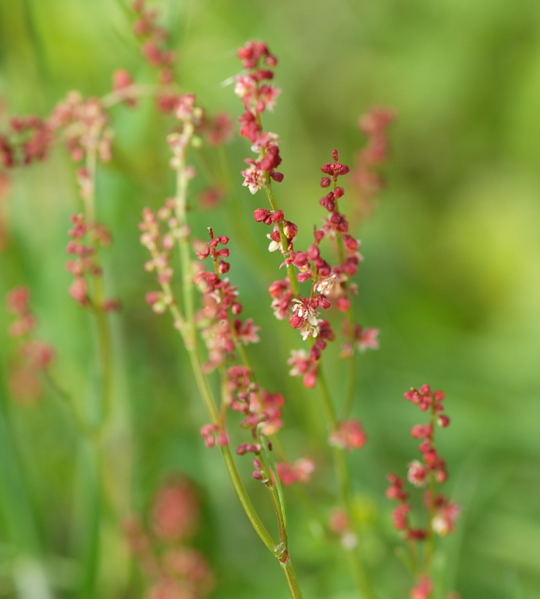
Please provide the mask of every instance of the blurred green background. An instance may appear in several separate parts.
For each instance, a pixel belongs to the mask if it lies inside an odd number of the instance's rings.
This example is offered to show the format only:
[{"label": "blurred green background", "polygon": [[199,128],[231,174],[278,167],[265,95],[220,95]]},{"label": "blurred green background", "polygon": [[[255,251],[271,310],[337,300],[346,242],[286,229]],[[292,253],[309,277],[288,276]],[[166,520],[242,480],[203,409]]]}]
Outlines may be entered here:
[{"label": "blurred green background", "polygon": [[[356,415],[364,422],[370,444],[350,459],[359,509],[378,532],[367,535],[368,561],[385,598],[404,597],[410,581],[393,550],[400,544],[390,525],[390,502],[384,498],[386,472],[402,472],[417,451],[408,431],[419,415],[402,397],[403,390],[427,382],[446,391],[452,426],[439,438],[450,469],[448,489],[464,509],[456,532],[445,540],[444,577],[466,599],[538,598],[540,592],[539,355],[540,323],[540,169],[540,5],[535,0],[378,0],[306,0],[263,2],[256,0],[156,0],[178,56],[176,71],[184,91],[195,92],[208,110],[240,115],[240,102],[223,82],[240,70],[234,51],[248,39],[263,39],[280,59],[276,81],[283,91],[266,127],[280,134],[285,182],[276,188],[281,206],[303,229],[299,239],[308,241],[312,224],[321,219],[319,169],[335,146],[349,164],[364,142],[355,122],[373,104],[389,106],[398,116],[391,130],[392,155],[384,170],[387,184],[370,219],[358,229],[365,259],[358,275],[360,293],[355,309],[361,322],[381,329],[381,349],[362,356]],[[125,306],[114,320],[117,373],[115,426],[109,442],[111,493],[120,512],[145,511],[151,495],[169,471],[183,471],[200,485],[206,517],[199,543],[209,557],[218,582],[214,598],[285,597],[279,570],[251,531],[227,481],[218,453],[203,448],[197,430],[207,418],[197,399],[183,352],[167,318],[155,318],[143,300],[155,283],[142,267],[146,256],[138,241],[137,225],[143,206],[157,206],[174,190],[164,138],[171,123],[144,101],[137,110],[114,109],[114,160],[98,171],[98,216],[113,230],[114,244],[105,254],[107,284]],[[30,579],[39,575],[14,558],[29,548],[46,557],[47,572],[58,596],[69,596],[77,577],[81,488],[76,439],[50,398],[32,407],[19,406],[4,395],[11,342],[1,341],[2,363],[0,597],[41,597],[14,587],[14,564]],[[68,90],[78,89],[85,95],[104,95],[116,67],[127,67],[139,82],[154,76],[141,59],[127,4],[110,0],[0,0],[0,120],[11,114],[46,114]],[[89,318],[67,295],[69,276],[64,267],[69,216],[79,209],[73,166],[60,148],[46,162],[15,173],[9,199],[9,247],[0,256],[0,293],[20,283],[30,285],[41,337],[58,348],[54,374],[85,403],[91,396],[93,338]],[[194,189],[209,184],[214,172],[230,189],[222,207],[193,215],[194,231],[202,237],[207,224],[232,237],[232,282],[238,285],[245,309],[262,327],[262,343],[254,349],[263,383],[288,395],[283,438],[292,455],[311,455],[321,462],[309,490],[329,512],[336,485],[317,441],[324,433],[318,396],[286,375],[288,348],[301,346],[296,334],[273,320],[265,287],[276,277],[276,257],[266,254],[265,228],[253,222],[251,210],[266,203],[240,186],[242,159],[250,154],[244,139],[227,145],[227,179],[210,149],[195,161],[199,172]],[[338,557],[328,558],[326,541],[291,493],[292,549],[307,598],[351,598],[348,574]],[[112,510],[104,516],[103,541],[107,557],[102,568],[103,597],[134,597],[126,547]],[[340,364],[333,349],[329,379],[338,396],[342,389]],[[8,316],[0,310],[1,331],[7,330]]]}]

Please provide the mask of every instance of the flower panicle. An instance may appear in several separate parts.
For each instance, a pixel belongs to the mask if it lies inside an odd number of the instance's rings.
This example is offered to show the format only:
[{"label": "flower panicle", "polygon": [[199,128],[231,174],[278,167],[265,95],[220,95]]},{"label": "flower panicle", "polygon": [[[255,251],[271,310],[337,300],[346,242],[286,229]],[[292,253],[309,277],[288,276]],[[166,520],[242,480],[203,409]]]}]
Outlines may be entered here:
[{"label": "flower panicle", "polygon": [[10,373],[9,386],[14,398],[24,403],[33,403],[40,398],[42,391],[42,383],[39,376],[49,368],[55,357],[55,350],[51,345],[36,338],[35,334],[37,324],[37,320],[29,305],[31,300],[29,289],[23,285],[12,289],[6,294],[6,301],[8,310],[15,318],[8,328],[9,335],[19,341],[17,352]]},{"label": "flower panicle", "polygon": [[[423,505],[427,518],[427,524],[423,527],[412,527],[410,520],[412,509],[408,493],[405,489],[405,480],[393,473],[387,476],[390,485],[386,492],[387,497],[397,502],[397,506],[392,512],[394,526],[408,542],[425,541],[429,539],[433,542],[435,536],[445,536],[453,531],[460,510],[459,505],[438,490],[439,485],[443,484],[448,478],[446,463],[441,457],[436,447],[435,438],[436,427],[446,428],[450,423],[450,419],[444,412],[444,404],[445,394],[439,390],[433,390],[426,384],[418,388],[412,388],[404,393],[404,398],[431,415],[428,424],[415,424],[411,430],[411,437],[420,440],[419,450],[422,458],[414,460],[408,464],[407,480],[413,487],[426,488],[423,494]],[[430,577],[426,575],[419,579],[411,592],[411,598],[427,598],[431,595]],[[427,558],[422,570],[428,570],[429,565]]]},{"label": "flower panicle", "polygon": [[97,259],[97,252],[99,248],[108,246],[111,242],[111,237],[107,228],[99,223],[88,223],[85,217],[81,214],[76,214],[71,217],[72,227],[69,231],[70,240],[67,246],[66,251],[70,257],[65,266],[74,278],[69,288],[69,295],[82,306],[88,306],[98,310],[109,311],[119,309],[120,305],[119,301],[113,298],[105,299],[98,298],[97,294],[92,295],[92,289],[96,280],[102,278],[102,269]]}]

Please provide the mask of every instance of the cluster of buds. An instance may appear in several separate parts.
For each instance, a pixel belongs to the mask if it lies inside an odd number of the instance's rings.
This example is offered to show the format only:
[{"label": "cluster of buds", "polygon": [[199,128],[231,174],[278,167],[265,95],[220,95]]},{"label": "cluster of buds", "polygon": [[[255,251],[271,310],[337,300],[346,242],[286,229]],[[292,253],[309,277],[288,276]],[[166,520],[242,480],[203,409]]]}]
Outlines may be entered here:
[{"label": "cluster of buds", "polygon": [[211,448],[217,445],[221,447],[228,445],[229,441],[227,434],[224,429],[224,428],[219,425],[215,424],[205,424],[200,429],[200,433],[207,448]]},{"label": "cluster of buds", "polygon": [[[142,43],[142,53],[149,64],[157,70],[159,87],[156,99],[157,106],[160,111],[166,113],[175,113],[182,101],[182,95],[175,89],[173,66],[176,57],[174,51],[167,48],[168,32],[157,23],[159,14],[157,10],[148,7],[146,0],[135,0],[132,5],[136,18],[132,29]],[[199,132],[203,134],[209,145],[216,146],[228,141],[232,134],[232,123],[230,117],[225,113],[221,113],[211,116],[201,113]],[[129,96],[129,92],[133,85],[133,80],[129,72],[124,69],[118,69],[113,76],[113,91],[122,94],[128,92],[124,102],[131,106],[135,105],[135,99]]]},{"label": "cluster of buds", "polygon": [[355,347],[362,352],[368,349],[379,349],[379,339],[378,341],[379,330],[375,328],[365,328],[358,324],[353,324],[351,328],[350,320],[344,320],[343,331],[344,338],[346,339],[342,346],[341,357],[350,357],[353,355]]},{"label": "cluster of buds", "polygon": [[[71,91],[65,99],[57,104],[48,120],[49,124],[54,131],[61,130],[66,146],[71,157],[74,161],[79,162],[85,159],[89,153],[95,153],[104,162],[110,161],[111,155],[112,130],[108,125],[108,116],[101,100],[97,98],[83,98],[79,92]],[[84,179],[84,173],[80,172],[79,178]]]},{"label": "cluster of buds", "polygon": [[290,372],[291,376],[301,376],[304,386],[311,388],[317,383],[318,364],[322,356],[323,350],[327,347],[328,341],[333,341],[335,337],[332,329],[328,321],[324,320],[319,320],[317,326],[317,335],[310,348],[309,352],[302,350],[292,350],[288,363],[291,367]]},{"label": "cluster of buds", "polygon": [[289,485],[298,483],[305,484],[310,480],[315,468],[315,464],[313,460],[308,458],[299,458],[292,463],[288,462],[280,462],[276,464],[276,470],[280,480],[283,485]]},{"label": "cluster of buds", "polygon": [[7,220],[7,199],[9,192],[11,183],[8,175],[0,170],[0,253],[7,247],[8,243]]},{"label": "cluster of buds", "polygon": [[47,122],[36,116],[29,116],[25,117],[13,117],[9,122],[8,130],[0,133],[0,165],[8,170],[15,167],[28,165],[34,162],[43,160],[47,155],[53,140],[52,130]]},{"label": "cluster of buds", "polygon": [[386,493],[387,497],[397,501],[398,505],[393,512],[394,527],[403,533],[405,538],[412,541],[421,541],[434,534],[444,536],[454,529],[456,519],[459,513],[459,507],[443,495],[436,492],[437,485],[445,482],[448,478],[445,461],[440,458],[435,446],[435,426],[447,427],[450,421],[443,408],[444,393],[440,391],[433,391],[429,385],[424,385],[419,389],[413,388],[405,393],[404,397],[417,405],[423,411],[429,411],[431,416],[429,424],[419,424],[412,427],[411,432],[412,437],[421,440],[419,448],[422,455],[422,461],[416,460],[409,464],[407,479],[413,486],[422,487],[429,485],[429,489],[424,492],[424,504],[429,520],[427,528],[414,528],[410,525],[409,518],[411,507],[404,480],[394,474],[387,475],[390,485]]},{"label": "cluster of buds", "polygon": [[137,100],[133,93],[134,80],[129,72],[126,69],[120,68],[113,71],[112,82],[112,91],[118,96],[122,98],[122,103],[129,107],[133,107],[137,106]]},{"label": "cluster of buds", "polygon": [[[236,365],[227,369],[224,384],[225,396],[224,400],[227,407],[243,416],[240,426],[250,431],[251,441],[239,443],[236,449],[238,455],[254,454],[252,478],[260,481],[267,486],[272,486],[274,482],[271,471],[264,458],[264,449],[271,451],[272,446],[266,437],[277,433],[282,426],[281,409],[285,400],[281,394],[269,392],[263,389],[255,382],[252,372],[244,366]],[[228,444],[228,438],[222,427],[215,424],[209,424],[201,427],[201,434],[207,446],[212,448],[215,444],[222,445]]]},{"label": "cluster of buds", "polygon": [[17,361],[11,371],[10,386],[13,395],[22,401],[31,402],[39,398],[41,391],[41,384],[39,378],[39,373],[47,369],[54,358],[54,350],[50,345],[33,338],[33,333],[36,326],[36,320],[30,308],[30,295],[27,287],[16,287],[7,293],[7,308],[16,318],[9,328],[10,336],[21,339],[21,343],[18,349]]},{"label": "cluster of buds", "polygon": [[328,527],[331,533],[338,536],[343,547],[350,550],[355,548],[358,542],[357,535],[353,529],[350,517],[344,509],[340,507],[336,507],[332,511],[329,518]]},{"label": "cluster of buds", "polygon": [[372,199],[381,189],[384,183],[379,169],[388,156],[388,129],[395,117],[393,113],[387,109],[379,107],[375,107],[359,118],[358,125],[360,129],[367,137],[367,144],[356,156],[354,166],[352,170],[352,181],[360,199],[360,209],[362,213],[370,212]]},{"label": "cluster of buds", "polygon": [[434,441],[434,435],[436,424],[443,428],[449,426],[450,420],[444,412],[443,400],[445,396],[442,391],[432,391],[429,385],[424,385],[418,390],[413,388],[405,393],[404,397],[415,404],[422,410],[431,412],[431,423],[424,425],[415,425],[410,432],[414,438],[421,440],[419,447],[422,457],[422,462],[417,460],[410,463],[407,477],[410,483],[418,487],[425,486],[429,476],[433,476],[437,483],[442,483],[446,481],[447,475],[445,460],[441,459],[436,449]]},{"label": "cluster of buds", "polygon": [[169,135],[168,141],[174,153],[178,153],[191,141],[194,145],[199,144],[202,135],[210,146],[217,146],[226,142],[230,139],[232,132],[232,124],[227,114],[219,113],[214,116],[208,115],[203,108],[196,104],[196,94],[181,94],[176,97],[174,108],[175,115],[180,122],[180,132]]},{"label": "cluster of buds", "polygon": [[417,582],[413,588],[411,589],[410,596],[411,599],[429,599],[433,590],[433,586],[430,576],[422,575]]},{"label": "cluster of buds", "polygon": [[[356,292],[356,286],[348,281],[357,271],[361,257],[359,253],[359,242],[348,233],[347,218],[339,211],[338,200],[346,193],[338,183],[338,178],[346,174],[349,168],[340,162],[338,153],[335,149],[332,153],[333,162],[325,164],[320,168],[324,175],[321,180],[321,187],[332,189],[319,201],[329,214],[320,229],[315,229],[313,244],[305,251],[295,251],[291,244],[284,262],[297,270],[297,279],[300,283],[311,281],[311,287],[308,297],[294,298],[287,281],[275,281],[270,288],[275,313],[278,318],[283,318],[288,314],[291,327],[298,329],[304,341],[311,336],[314,340],[309,352],[293,351],[289,360],[292,375],[302,376],[305,387],[312,387],[316,383],[318,363],[328,342],[336,338],[329,322],[321,318],[321,311],[334,307],[341,312],[348,313],[351,305],[350,295]],[[364,329],[351,323],[349,317],[344,322],[345,341],[342,356],[351,356],[354,345],[362,349],[378,347],[376,329]],[[339,262],[333,266],[322,257],[321,244],[325,238],[336,240]],[[276,213],[269,211],[256,211],[256,220],[270,223]]]},{"label": "cluster of buds", "polygon": [[[170,255],[177,240],[186,236],[189,232],[185,226],[181,226],[175,214],[175,199],[170,197],[156,213],[149,208],[143,209],[143,219],[139,225],[141,233],[140,240],[142,245],[149,251],[151,258],[145,264],[145,270],[149,272],[155,271],[161,287],[161,291],[152,291],[146,294],[146,301],[151,305],[154,312],[160,314],[164,313],[168,307],[172,305],[174,301],[169,284],[173,276],[174,272],[170,262]],[[164,233],[162,226],[166,229]],[[180,323],[175,323],[177,327]]]},{"label": "cluster of buds", "polygon": [[[281,410],[284,403],[284,395],[269,392],[261,388],[254,380],[252,372],[244,366],[238,365],[231,367],[227,370],[226,385],[228,397],[227,404],[232,410],[242,413],[244,417],[241,426],[252,431],[253,438],[257,439],[259,433],[268,436],[276,433],[282,428],[282,419]],[[253,451],[251,445],[250,448],[239,452]]]},{"label": "cluster of buds", "polygon": [[181,476],[173,476],[158,489],[153,501],[151,517],[152,529],[156,537],[162,540],[177,542],[191,538],[198,528],[200,517],[200,507],[193,483]]},{"label": "cluster of buds", "polygon": [[237,54],[247,72],[235,76],[235,93],[241,98],[245,110],[240,119],[241,128],[239,133],[251,142],[253,151],[258,155],[256,160],[246,159],[248,168],[242,172],[244,179],[243,185],[253,194],[268,184],[270,177],[277,182],[283,181],[283,174],[275,170],[281,163],[277,134],[262,131],[261,115],[264,111],[272,109],[276,98],[281,91],[269,83],[274,77],[273,69],[277,64],[277,60],[264,43],[251,41],[239,49]]},{"label": "cluster of buds", "polygon": [[229,242],[229,238],[225,236],[215,236],[213,230],[209,228],[210,241],[206,242],[199,241],[195,242],[195,253],[200,260],[211,258],[213,265],[213,272],[204,270],[200,267],[194,279],[201,293],[202,306],[196,317],[199,326],[208,351],[208,360],[204,367],[205,371],[209,372],[224,363],[227,358],[234,356],[237,344],[255,343],[259,341],[258,328],[251,319],[243,320],[238,317],[243,309],[243,305],[239,302],[237,288],[231,285],[229,279],[221,276],[229,271],[230,263],[223,259],[229,257],[229,250],[226,246]]},{"label": "cluster of buds", "polygon": [[150,65],[157,70],[159,83],[163,87],[156,99],[159,110],[166,113],[173,112],[177,103],[178,95],[166,88],[172,84],[174,77],[172,66],[175,60],[175,55],[173,51],[167,48],[166,44],[168,37],[168,33],[164,28],[157,24],[158,10],[148,8],[145,0],[136,0],[131,4],[136,15],[136,19],[133,25],[133,30],[142,43],[142,54]]},{"label": "cluster of buds", "polygon": [[211,185],[202,189],[197,195],[197,200],[198,206],[204,210],[211,210],[221,203],[224,197],[225,193],[223,188],[217,185]]},{"label": "cluster of buds", "polygon": [[69,232],[71,239],[66,248],[67,253],[73,257],[67,261],[66,268],[74,277],[69,289],[69,294],[82,306],[92,306],[93,308],[107,311],[119,309],[119,302],[114,299],[99,300],[91,297],[91,280],[102,276],[102,270],[96,258],[96,253],[98,248],[110,245],[111,241],[110,234],[103,225],[96,223],[88,224],[82,214],[72,216],[71,221],[73,225]]},{"label": "cluster of buds", "polygon": [[180,598],[185,599],[204,599],[209,596],[214,586],[214,578],[205,558],[201,553],[192,547],[192,540],[199,527],[200,519],[200,503],[192,483],[183,477],[174,477],[158,489],[151,506],[151,527],[148,531],[143,523],[145,519],[133,516],[123,522],[124,533],[132,553],[142,571],[148,579],[147,589],[144,596],[150,599]]},{"label": "cluster of buds", "polygon": [[348,450],[361,449],[367,441],[367,437],[360,422],[357,420],[348,420],[339,423],[335,429],[330,435],[329,440],[329,444],[333,446]]}]

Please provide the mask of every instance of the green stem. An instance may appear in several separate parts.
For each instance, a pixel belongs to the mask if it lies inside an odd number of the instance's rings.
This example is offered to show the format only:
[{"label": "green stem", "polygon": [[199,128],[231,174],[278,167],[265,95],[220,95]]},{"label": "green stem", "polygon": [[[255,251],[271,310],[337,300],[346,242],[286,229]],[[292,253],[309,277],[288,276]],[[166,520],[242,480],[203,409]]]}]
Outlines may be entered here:
[{"label": "green stem", "polygon": [[[345,453],[343,449],[334,446],[333,453],[334,465],[339,484],[339,489],[340,501],[345,512],[350,525],[356,537],[356,522],[354,514],[351,492],[351,486],[349,470]],[[350,564],[360,597],[367,599],[373,597],[373,593],[370,583],[363,566],[363,562],[356,539],[356,545],[350,551]],[[335,409],[332,402],[321,363],[319,368],[318,377],[318,381],[321,391],[321,396],[328,420],[332,430],[335,430],[338,425]]]},{"label": "green stem", "polygon": [[[82,560],[83,565],[82,584],[79,595],[83,599],[92,599],[97,596],[97,587],[101,558],[100,527],[101,523],[102,485],[102,455],[101,438],[108,422],[111,413],[113,372],[112,357],[112,337],[107,314],[102,307],[105,296],[102,275],[98,274],[93,281],[93,295],[91,305],[95,320],[98,369],[99,375],[99,391],[97,395],[96,411],[98,415],[95,427],[90,427],[86,436],[86,444],[83,449],[85,456],[83,462],[84,494],[87,507],[85,518],[86,527]],[[97,158],[97,148],[100,130],[90,132],[94,140],[87,153],[86,164],[90,185],[89,194],[83,194],[86,221],[89,226],[95,225],[95,197]]]},{"label": "green stem", "polygon": [[[354,324],[351,303],[345,314],[349,336],[349,340],[351,347],[352,355],[349,356],[348,379],[345,404],[343,410],[343,417],[347,418],[351,413],[354,401],[354,394],[356,382],[356,353],[354,349]],[[339,261],[343,263],[346,257],[345,252],[345,247],[342,233],[338,231],[337,238],[337,248]],[[350,289],[346,281],[342,284],[348,296],[350,293]],[[338,184],[334,177],[333,186],[334,193]],[[338,200],[335,198],[335,209],[339,212]]]},{"label": "green stem", "polygon": [[84,519],[86,527],[84,535],[84,549],[82,559],[84,567],[79,596],[82,599],[91,599],[97,596],[97,586],[99,570],[100,552],[100,528],[102,499],[101,494],[101,475],[102,467],[100,450],[94,442],[84,443],[82,461],[84,504],[85,508]]},{"label": "green stem", "polygon": [[232,482],[235,490],[245,512],[256,533],[267,548],[273,554],[275,553],[276,545],[272,537],[262,522],[255,509],[240,478],[229,447],[224,445],[221,449]]},{"label": "green stem", "polygon": [[302,599],[302,594],[298,584],[295,571],[290,557],[286,563],[282,563],[282,568],[284,572],[289,588],[290,594],[293,599]]},{"label": "green stem", "polygon": [[100,390],[99,396],[100,398],[98,428],[104,429],[110,417],[112,406],[113,358],[112,343],[112,337],[108,319],[108,314],[102,307],[104,296],[101,277],[98,277],[95,282],[94,309],[97,337]]},{"label": "green stem", "polygon": [[[348,379],[346,395],[346,399],[343,411],[343,418],[346,419],[350,416],[353,407],[355,396],[356,376],[356,372],[357,358],[356,353],[353,348],[353,354],[348,357]],[[351,321],[348,322],[352,325]]]}]

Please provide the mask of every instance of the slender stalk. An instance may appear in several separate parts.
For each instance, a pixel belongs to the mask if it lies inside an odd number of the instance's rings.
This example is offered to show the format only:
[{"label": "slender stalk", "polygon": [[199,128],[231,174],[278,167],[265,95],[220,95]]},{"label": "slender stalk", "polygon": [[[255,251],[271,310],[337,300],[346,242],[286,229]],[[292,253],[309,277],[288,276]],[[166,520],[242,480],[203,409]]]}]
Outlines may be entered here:
[{"label": "slender stalk", "polygon": [[[348,357],[348,378],[345,404],[343,410],[343,418],[346,419],[351,414],[355,397],[355,391],[357,376],[356,377],[357,357],[356,352],[353,351],[352,355]],[[349,321],[352,326],[352,319]]]},{"label": "slender stalk", "polygon": [[136,99],[155,96],[159,93],[178,93],[178,88],[174,85],[170,85],[166,86],[162,85],[152,85],[132,84],[121,89],[115,90],[101,97],[101,104],[106,108],[110,108],[127,100],[132,99]]},{"label": "slender stalk", "polygon": [[[112,337],[107,313],[102,308],[105,297],[102,276],[98,274],[93,281],[93,292],[91,306],[95,322],[99,385],[96,402],[97,420],[95,426],[85,427],[87,446],[83,451],[87,455],[83,461],[84,493],[87,503],[85,542],[83,552],[83,576],[79,596],[84,599],[91,599],[97,596],[97,584],[101,559],[100,527],[101,521],[101,504],[103,500],[102,477],[102,451],[101,438],[109,420],[112,404],[113,362]],[[91,131],[92,142],[86,154],[86,165],[89,181],[88,193],[82,194],[85,210],[86,223],[90,226],[95,225],[95,196],[97,161],[97,148],[100,130]]]},{"label": "slender stalk", "polygon": [[[354,322],[351,303],[345,313],[347,326],[347,330],[349,334],[349,341],[351,345],[352,354],[348,359],[348,378],[345,404],[343,407],[343,417],[345,418],[349,416],[352,410],[355,397],[356,375],[356,353],[354,350]],[[345,250],[345,246],[342,233],[338,231],[336,242],[339,261],[343,263],[346,257]],[[342,284],[348,296],[350,291],[347,281],[344,281]],[[333,186],[334,193],[337,186],[337,181],[334,177]],[[339,213],[338,201],[336,197],[335,202],[335,208]]]},{"label": "slender stalk", "polygon": [[221,449],[229,474],[235,490],[244,510],[254,529],[261,540],[270,552],[274,554],[276,549],[276,544],[272,537],[262,522],[255,509],[240,478],[229,447],[224,445]]},{"label": "slender stalk", "polygon": [[302,595],[297,581],[296,574],[291,560],[289,557],[288,561],[282,564],[282,568],[284,572],[289,588],[290,594],[293,599],[302,599]]},{"label": "slender stalk", "polygon": [[[356,521],[354,513],[351,492],[351,486],[349,470],[345,453],[343,449],[334,446],[333,453],[334,465],[339,484],[339,489],[340,501],[345,512],[350,526],[356,530]],[[363,566],[363,561],[356,541],[355,545],[350,551],[350,564],[360,597],[367,599],[373,597],[373,593],[370,583]],[[330,426],[333,431],[338,425],[335,409],[332,402],[322,367],[320,364],[318,376],[318,381],[321,392],[321,397]]]},{"label": "slender stalk", "polygon": [[101,453],[95,442],[90,441],[83,445],[83,484],[84,519],[86,526],[84,537],[84,546],[82,560],[84,567],[79,596],[83,599],[91,599],[97,596],[97,588],[100,554],[100,527],[102,504],[101,484],[102,462]]},{"label": "slender stalk", "polygon": [[94,289],[94,310],[97,336],[98,356],[98,360],[100,377],[100,389],[99,398],[100,398],[98,427],[101,429],[105,427],[110,415],[112,406],[113,359],[112,342],[112,336],[107,314],[101,306],[104,299],[103,286],[101,277],[98,277],[95,282]]}]

